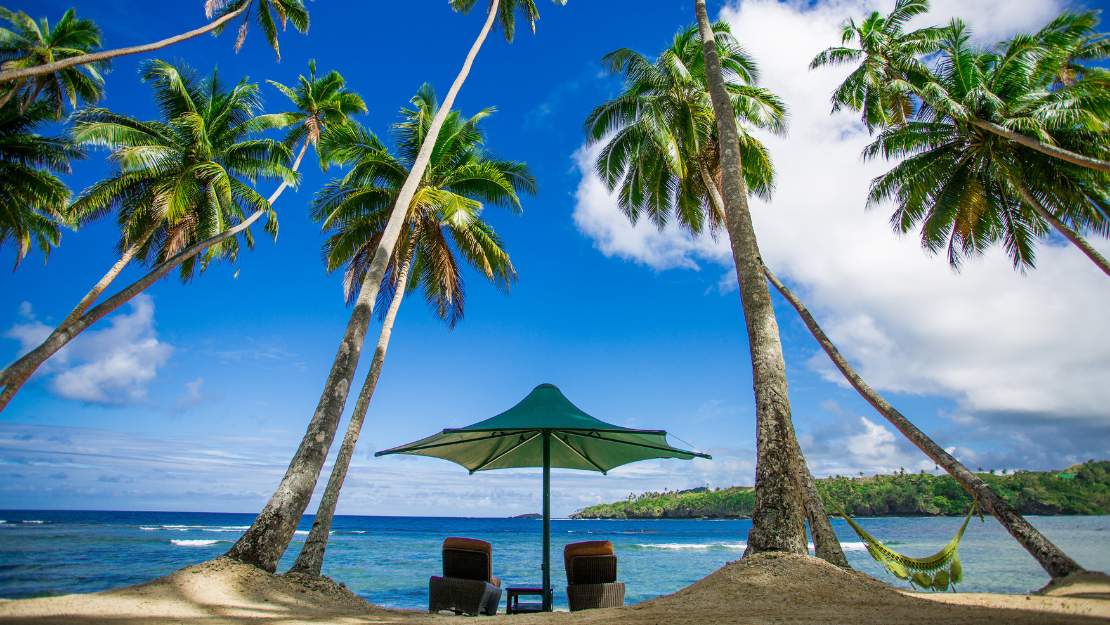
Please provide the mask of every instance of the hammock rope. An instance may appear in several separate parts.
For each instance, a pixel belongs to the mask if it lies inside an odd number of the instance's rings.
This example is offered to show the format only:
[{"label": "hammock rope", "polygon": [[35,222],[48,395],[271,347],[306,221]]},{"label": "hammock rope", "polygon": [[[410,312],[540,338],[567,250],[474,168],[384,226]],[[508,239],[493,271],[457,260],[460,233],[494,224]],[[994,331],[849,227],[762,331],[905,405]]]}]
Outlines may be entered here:
[{"label": "hammock rope", "polygon": [[959,559],[958,546],[971,519],[978,511],[977,501],[972,506],[956,534],[941,550],[932,555],[920,558],[911,557],[898,553],[884,544],[859,525],[845,511],[840,514],[864,543],[870,555],[889,572],[900,579],[907,581],[916,589],[942,591],[950,589],[955,590],[955,585],[963,580],[962,566]]}]

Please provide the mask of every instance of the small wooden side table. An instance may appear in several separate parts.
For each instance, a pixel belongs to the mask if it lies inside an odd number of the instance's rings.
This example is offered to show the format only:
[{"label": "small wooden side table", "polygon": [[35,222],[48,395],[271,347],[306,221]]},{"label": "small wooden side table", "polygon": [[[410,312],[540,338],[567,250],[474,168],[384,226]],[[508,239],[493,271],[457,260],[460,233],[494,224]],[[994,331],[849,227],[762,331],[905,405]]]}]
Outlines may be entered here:
[{"label": "small wooden side table", "polygon": [[[516,614],[541,612],[543,608],[543,598],[544,592],[542,587],[534,586],[511,586],[506,588],[507,596],[507,602],[506,613],[511,615]],[[533,596],[541,598],[539,602],[532,602],[520,603],[520,596]]]}]

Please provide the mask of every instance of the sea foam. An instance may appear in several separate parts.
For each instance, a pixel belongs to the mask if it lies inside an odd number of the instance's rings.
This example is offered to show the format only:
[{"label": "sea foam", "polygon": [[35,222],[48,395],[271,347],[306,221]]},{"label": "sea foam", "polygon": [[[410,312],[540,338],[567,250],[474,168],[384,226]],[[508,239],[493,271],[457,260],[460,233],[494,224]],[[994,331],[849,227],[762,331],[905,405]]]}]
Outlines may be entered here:
[{"label": "sea foam", "polygon": [[214,540],[187,540],[171,539],[169,542],[177,546],[190,547],[200,547],[209,546],[223,542],[228,542],[230,541]]}]

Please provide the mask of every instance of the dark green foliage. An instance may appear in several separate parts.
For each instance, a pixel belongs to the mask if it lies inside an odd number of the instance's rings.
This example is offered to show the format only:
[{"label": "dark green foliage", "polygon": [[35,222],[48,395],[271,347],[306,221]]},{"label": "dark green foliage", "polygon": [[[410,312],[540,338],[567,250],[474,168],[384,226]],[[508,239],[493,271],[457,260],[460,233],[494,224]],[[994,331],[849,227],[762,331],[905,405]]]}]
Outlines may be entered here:
[{"label": "dark green foliage", "polygon": [[52,106],[39,101],[23,111],[14,101],[0,107],[0,248],[9,240],[17,246],[16,265],[24,258],[32,246],[38,247],[46,255],[60,240],[59,224],[66,221],[65,212],[70,193],[64,184],[55,174],[69,173],[71,159],[83,158],[83,152],[66,137],[41,136],[35,132],[53,117]]},{"label": "dark green foliage", "polygon": [[[817,480],[817,488],[830,513],[846,512],[853,516],[901,516],[934,515],[963,516],[971,506],[971,497],[948,475],[904,474],[857,478],[835,477]],[[995,491],[1023,514],[1066,514],[1097,515],[1110,514],[1110,461],[1090,461],[1061,471],[1036,472],[1022,471],[1007,475],[978,474]],[[701,488],[683,491],[645,493],[620,502],[591,506],[576,513],[573,518],[741,518],[749,516],[754,506],[754,493],[749,486],[712,490]]]}]

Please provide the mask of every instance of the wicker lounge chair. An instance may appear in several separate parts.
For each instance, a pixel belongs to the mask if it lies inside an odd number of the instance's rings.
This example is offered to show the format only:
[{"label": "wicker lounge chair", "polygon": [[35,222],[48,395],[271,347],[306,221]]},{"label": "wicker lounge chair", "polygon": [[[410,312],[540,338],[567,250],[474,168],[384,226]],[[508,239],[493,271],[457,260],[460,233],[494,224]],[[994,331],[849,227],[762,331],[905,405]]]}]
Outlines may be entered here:
[{"label": "wicker lounge chair", "polygon": [[564,554],[564,562],[568,580],[567,592],[570,610],[573,611],[596,608],[619,607],[624,605],[625,584],[617,581],[617,559],[610,541],[589,541],[565,545]]},{"label": "wicker lounge chair", "polygon": [[497,613],[502,592],[500,580],[492,575],[492,546],[487,542],[473,539],[452,537],[444,540],[442,553],[443,576],[431,576],[429,583],[429,612],[447,610],[459,614],[478,614],[493,615]]}]

